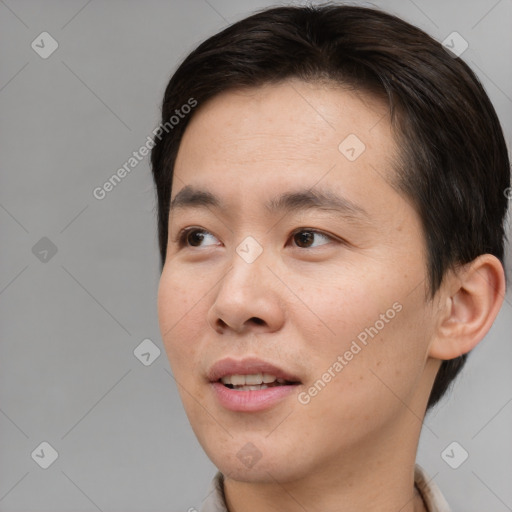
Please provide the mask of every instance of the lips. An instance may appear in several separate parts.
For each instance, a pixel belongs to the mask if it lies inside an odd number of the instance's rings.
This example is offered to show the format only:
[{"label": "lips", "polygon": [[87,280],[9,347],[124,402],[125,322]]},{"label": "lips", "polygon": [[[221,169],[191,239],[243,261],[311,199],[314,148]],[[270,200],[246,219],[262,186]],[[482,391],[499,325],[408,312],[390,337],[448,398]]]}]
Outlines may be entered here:
[{"label": "lips", "polygon": [[231,358],[226,358],[216,362],[207,373],[207,377],[210,382],[216,382],[226,377],[236,375],[247,375],[266,374],[271,375],[288,383],[293,384],[300,383],[300,379],[294,374],[269,362],[255,358],[249,358],[238,360]]},{"label": "lips", "polygon": [[[239,413],[256,413],[276,407],[285,400],[289,400],[296,392],[301,383],[300,379],[292,372],[279,367],[269,362],[255,358],[247,358],[240,360],[225,358],[215,363],[208,372],[209,385],[218,404],[225,409]],[[247,384],[247,382],[264,381],[259,385]]]}]

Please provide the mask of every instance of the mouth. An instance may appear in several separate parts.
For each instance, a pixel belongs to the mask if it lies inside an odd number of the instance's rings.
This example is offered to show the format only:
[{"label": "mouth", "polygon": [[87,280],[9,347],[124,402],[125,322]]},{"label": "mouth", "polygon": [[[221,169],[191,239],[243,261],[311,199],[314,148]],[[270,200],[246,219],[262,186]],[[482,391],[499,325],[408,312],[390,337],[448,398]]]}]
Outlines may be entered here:
[{"label": "mouth", "polygon": [[271,387],[295,384],[301,384],[300,379],[294,374],[267,361],[253,357],[240,360],[232,358],[227,358],[217,361],[209,370],[207,376],[210,383],[219,382],[231,389],[250,390],[250,386],[257,386],[257,389],[264,389]]},{"label": "mouth", "polygon": [[296,391],[301,382],[299,378],[291,372],[278,367],[270,362],[255,358],[246,358],[242,360],[237,360],[230,358],[226,358],[215,363],[208,372],[207,377],[214,395],[221,406],[232,411],[241,412],[252,412],[261,411],[273,407],[284,400],[289,399]]},{"label": "mouth", "polygon": [[227,375],[216,381],[222,383],[226,388],[242,391],[255,391],[280,386],[299,384],[299,382],[283,379],[269,373],[258,373],[254,374],[249,374],[243,375],[239,374]]}]

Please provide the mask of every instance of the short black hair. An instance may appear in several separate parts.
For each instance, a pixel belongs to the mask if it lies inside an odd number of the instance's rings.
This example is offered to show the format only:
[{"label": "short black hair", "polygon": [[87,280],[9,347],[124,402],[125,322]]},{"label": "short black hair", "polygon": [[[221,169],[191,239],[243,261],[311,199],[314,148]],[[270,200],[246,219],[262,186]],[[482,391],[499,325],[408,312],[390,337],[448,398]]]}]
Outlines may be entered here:
[{"label": "short black hair", "polygon": [[[494,255],[504,264],[505,221],[508,205],[505,191],[510,185],[510,165],[504,136],[495,110],[479,80],[467,64],[422,30],[397,17],[377,9],[327,3],[320,5],[270,7],[231,25],[204,41],[184,59],[171,78],[165,91],[162,108],[162,125],[168,124],[176,109],[194,99],[200,106],[221,92],[281,82],[291,77],[309,81],[329,81],[382,98],[387,101],[399,153],[396,157],[394,185],[413,205],[421,220],[427,247],[427,293],[432,299],[440,286],[446,271],[469,262],[485,252]],[[165,262],[168,234],[169,208],[174,165],[182,136],[196,110],[160,135],[151,152],[152,171],[157,192],[158,232],[162,269]],[[441,363],[426,408],[432,407],[443,395],[466,361],[467,353]]]}]

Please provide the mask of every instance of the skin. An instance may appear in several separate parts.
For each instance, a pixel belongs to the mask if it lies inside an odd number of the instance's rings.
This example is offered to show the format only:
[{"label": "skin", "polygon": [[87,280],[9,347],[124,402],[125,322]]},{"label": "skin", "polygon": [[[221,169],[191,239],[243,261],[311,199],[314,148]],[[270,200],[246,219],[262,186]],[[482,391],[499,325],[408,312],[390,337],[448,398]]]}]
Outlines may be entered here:
[{"label": "skin", "polygon": [[[415,455],[427,401],[440,362],[471,350],[484,336],[499,311],[504,293],[504,275],[500,262],[488,254],[453,272],[448,272],[433,301],[427,299],[426,247],[419,218],[409,201],[390,185],[397,149],[385,105],[371,97],[328,84],[312,84],[293,79],[279,84],[222,93],[199,107],[186,130],[176,160],[171,199],[186,185],[195,185],[219,195],[228,205],[224,210],[201,208],[178,210],[170,216],[168,252],[158,291],[158,312],[163,341],[191,426],[208,456],[224,475],[226,500],[230,511],[374,511],[408,512],[425,510],[413,484]],[[258,356],[301,377],[297,393],[307,391],[351,345],[352,341],[397,302],[403,307],[308,404],[302,404],[294,393],[269,409],[258,412],[232,412],[217,402],[205,375],[213,363],[225,357]],[[262,205],[273,196],[300,188],[329,189],[366,209],[368,216],[363,220],[318,210],[272,215]],[[349,161],[338,149],[339,144],[352,132],[367,146],[357,160]],[[263,249],[262,255],[249,264],[234,250],[248,236],[254,237]],[[191,225],[206,231],[202,242],[180,246],[175,240],[181,229]],[[236,454],[249,442],[262,457],[251,468],[243,464]],[[319,230],[308,242],[292,234],[298,228]]]}]

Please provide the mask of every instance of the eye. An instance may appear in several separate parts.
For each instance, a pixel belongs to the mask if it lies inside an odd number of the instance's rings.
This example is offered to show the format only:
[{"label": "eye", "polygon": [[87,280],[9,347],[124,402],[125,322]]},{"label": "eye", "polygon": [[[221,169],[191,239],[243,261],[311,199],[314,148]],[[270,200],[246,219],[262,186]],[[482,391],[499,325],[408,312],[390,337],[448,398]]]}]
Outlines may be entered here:
[{"label": "eye", "polygon": [[[177,242],[179,247],[181,248],[185,246],[190,247],[200,247],[205,238],[209,236],[215,238],[209,231],[200,228],[190,227],[181,230],[174,241]],[[322,237],[326,240],[331,242],[335,238],[315,229],[300,228],[292,233],[291,237],[295,242],[298,247],[308,249],[316,247],[311,245],[315,237]],[[206,245],[218,245],[214,243]],[[327,244],[319,244],[323,246]]]},{"label": "eye", "polygon": [[[314,239],[315,235],[316,237],[320,236],[329,241],[333,240],[334,238],[328,235],[317,230],[311,229],[307,229],[301,228],[300,230],[296,230],[292,235],[292,237],[295,241],[298,246],[302,248],[316,248],[309,245]],[[320,245],[325,245],[324,243]],[[307,245],[307,247],[303,246]]]},{"label": "eye", "polygon": [[[203,229],[191,227],[192,228],[186,228],[181,230],[178,235],[175,241],[177,241],[180,248],[186,245],[190,247],[196,247],[200,246],[202,241],[208,236],[215,237],[210,233]],[[215,245],[214,243],[209,245]]]}]

